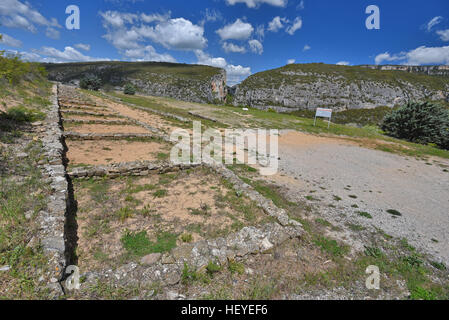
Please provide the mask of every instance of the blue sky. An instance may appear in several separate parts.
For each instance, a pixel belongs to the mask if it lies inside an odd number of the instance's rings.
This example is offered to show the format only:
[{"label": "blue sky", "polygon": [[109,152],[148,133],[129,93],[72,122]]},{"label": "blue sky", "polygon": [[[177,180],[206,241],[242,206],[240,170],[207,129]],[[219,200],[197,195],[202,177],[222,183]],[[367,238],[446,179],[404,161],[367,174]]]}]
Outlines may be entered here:
[{"label": "blue sky", "polygon": [[[0,33],[4,35],[0,49],[19,53],[27,60],[50,62],[94,61],[98,60],[159,61],[206,64],[225,68],[228,73],[228,83],[234,84],[254,73],[294,62],[298,63],[321,62],[332,64],[444,64],[449,65],[449,1],[445,0],[343,0],[196,0],[192,1],[164,0],[57,0],[0,0]],[[66,30],[66,8],[71,4],[80,8],[80,30]],[[380,10],[380,30],[368,30],[364,23],[369,15],[364,12],[369,5],[377,5]]]}]

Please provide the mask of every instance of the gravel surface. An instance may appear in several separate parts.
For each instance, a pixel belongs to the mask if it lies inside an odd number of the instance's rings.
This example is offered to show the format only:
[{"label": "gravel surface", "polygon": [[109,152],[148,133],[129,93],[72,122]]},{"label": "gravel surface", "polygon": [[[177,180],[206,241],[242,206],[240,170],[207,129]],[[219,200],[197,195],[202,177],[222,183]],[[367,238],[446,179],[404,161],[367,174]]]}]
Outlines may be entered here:
[{"label": "gravel surface", "polygon": [[[444,171],[449,161],[444,159],[419,160],[394,154],[363,148],[345,140],[313,136],[297,132],[284,131],[279,140],[280,165],[280,174],[272,179],[287,187],[291,198],[309,201],[320,207],[322,213],[333,220],[355,222],[380,228],[390,235],[400,238],[405,238],[414,246],[433,256],[442,262],[449,263],[449,173]],[[386,211],[392,209],[399,211],[402,216],[394,216]],[[361,216],[358,212],[368,212],[372,219]]]}]

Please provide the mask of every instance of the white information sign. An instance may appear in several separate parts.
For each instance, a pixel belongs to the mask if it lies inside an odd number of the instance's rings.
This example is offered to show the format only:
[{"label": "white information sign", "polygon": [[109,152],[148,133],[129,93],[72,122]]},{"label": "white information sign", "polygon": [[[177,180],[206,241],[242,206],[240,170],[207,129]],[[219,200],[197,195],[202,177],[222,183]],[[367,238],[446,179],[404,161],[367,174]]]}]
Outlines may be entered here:
[{"label": "white information sign", "polygon": [[328,129],[330,126],[330,124],[332,116],[332,109],[317,108],[315,117],[314,126],[316,125],[316,121],[317,117],[323,118],[327,118],[328,120]]}]

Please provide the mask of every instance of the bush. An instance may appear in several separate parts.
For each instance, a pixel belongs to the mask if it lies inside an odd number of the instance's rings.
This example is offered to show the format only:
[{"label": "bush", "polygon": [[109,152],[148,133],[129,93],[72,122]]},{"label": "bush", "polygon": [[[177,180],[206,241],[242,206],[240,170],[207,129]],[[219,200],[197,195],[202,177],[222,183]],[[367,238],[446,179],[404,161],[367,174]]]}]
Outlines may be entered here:
[{"label": "bush", "polygon": [[124,88],[124,94],[131,95],[135,95],[136,91],[135,87],[131,84],[126,84]]},{"label": "bush", "polygon": [[389,135],[401,139],[405,139],[409,141],[424,144],[435,144],[441,148],[449,150],[449,110],[439,105],[426,102],[424,103],[409,103],[394,111],[385,117],[381,126],[382,130]]},{"label": "bush", "polygon": [[0,80],[5,79],[11,84],[16,84],[23,80],[30,80],[37,77],[43,78],[47,75],[45,70],[40,64],[27,62],[22,61],[18,55],[5,55],[4,51],[0,51]]},{"label": "bush", "polygon": [[102,84],[100,79],[96,76],[89,75],[80,80],[80,88],[89,90],[98,91],[101,87]]},{"label": "bush", "polygon": [[19,106],[15,107],[9,108],[6,114],[6,118],[17,122],[32,122],[42,120],[45,118],[45,114],[39,111],[33,109],[29,109],[23,106]]}]

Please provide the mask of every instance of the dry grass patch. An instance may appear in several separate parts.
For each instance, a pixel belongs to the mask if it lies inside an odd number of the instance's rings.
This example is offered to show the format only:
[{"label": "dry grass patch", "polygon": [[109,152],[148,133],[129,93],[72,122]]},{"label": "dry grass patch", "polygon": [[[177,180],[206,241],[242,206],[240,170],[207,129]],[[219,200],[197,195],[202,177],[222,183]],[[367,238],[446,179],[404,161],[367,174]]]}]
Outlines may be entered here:
[{"label": "dry grass patch", "polygon": [[94,141],[88,141],[68,140],[66,141],[68,149],[67,156],[69,160],[69,165],[74,166],[82,164],[91,165],[103,165],[118,162],[128,162],[150,160],[148,161],[158,160],[164,155],[168,156],[170,152],[169,145],[165,143],[151,140],[147,141],[129,141],[125,140],[113,141],[104,140]]},{"label": "dry grass patch", "polygon": [[144,177],[129,177],[112,180],[106,179],[75,180],[75,192],[78,203],[78,251],[80,268],[85,271],[100,268],[117,266],[130,260],[137,261],[140,253],[148,253],[157,248],[170,248],[173,240],[175,245],[223,236],[249,225],[254,225],[271,221],[256,204],[243,196],[239,196],[225,180],[207,169],[198,168],[169,174],[155,175]]}]

